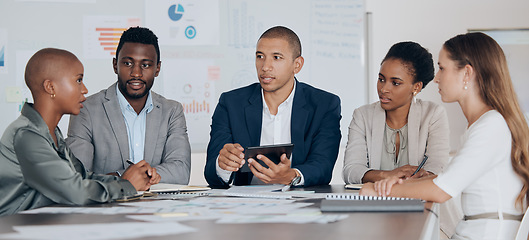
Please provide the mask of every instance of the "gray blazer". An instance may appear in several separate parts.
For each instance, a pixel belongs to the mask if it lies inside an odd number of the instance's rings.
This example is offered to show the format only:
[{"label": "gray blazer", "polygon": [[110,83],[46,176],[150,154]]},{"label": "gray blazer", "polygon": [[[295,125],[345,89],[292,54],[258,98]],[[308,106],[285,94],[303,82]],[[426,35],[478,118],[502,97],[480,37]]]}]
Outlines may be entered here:
[{"label": "gray blazer", "polygon": [[[438,175],[448,163],[449,153],[449,132],[448,121],[445,109],[441,106],[429,101],[422,101],[418,98],[416,103],[412,103],[409,111],[408,120],[408,144],[409,164],[417,166],[422,160],[425,154],[429,157],[423,168]],[[344,158],[343,177],[345,183],[361,183],[364,175],[368,170],[380,170],[380,161],[383,148],[383,138],[386,118],[385,111],[380,105],[380,101],[372,104],[365,105],[355,110],[349,128],[348,140]]]},{"label": "gray blazer", "polygon": [[[117,171],[123,173],[128,166],[129,152],[128,137],[125,122],[118,101],[115,83],[108,88],[88,97],[79,115],[71,116],[69,125],[67,143],[77,158],[81,160],[87,169],[94,172],[104,174]],[[183,108],[179,102],[167,99],[151,91],[154,109],[147,114],[145,136],[144,160],[154,167],[161,177],[161,182],[180,184],[188,184],[190,175],[191,161],[191,154]]]},{"label": "gray blazer", "polygon": [[39,113],[34,109],[32,104],[25,103],[19,117],[7,127],[0,141],[0,216],[9,215],[21,211],[45,206],[55,203],[71,205],[81,205],[107,202],[136,194],[135,188],[129,181],[113,176],[96,174],[86,171],[82,164],[71,152],[67,146],[58,127],[54,130],[57,141],[56,145],[46,124]]}]

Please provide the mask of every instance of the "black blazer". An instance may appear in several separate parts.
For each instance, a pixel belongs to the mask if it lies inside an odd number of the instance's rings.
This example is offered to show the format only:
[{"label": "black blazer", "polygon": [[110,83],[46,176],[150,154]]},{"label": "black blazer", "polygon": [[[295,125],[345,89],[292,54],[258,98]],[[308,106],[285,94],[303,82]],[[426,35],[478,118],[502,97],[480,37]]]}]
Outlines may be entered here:
[{"label": "black blazer", "polygon": [[[297,169],[303,174],[306,186],[328,184],[332,177],[332,173],[339,149],[341,134],[340,129],[341,109],[339,97],[296,80],[296,89],[293,102],[291,121],[291,140],[294,145],[292,167]],[[260,145],[263,106],[261,94],[261,87],[259,83],[255,83],[248,86],[223,93],[213,115],[204,176],[211,187],[218,188],[228,188],[230,183],[226,183],[216,174],[216,160],[220,151],[226,143],[238,143],[245,148]],[[230,179],[236,185],[249,185],[254,174],[247,173],[235,172]]]}]

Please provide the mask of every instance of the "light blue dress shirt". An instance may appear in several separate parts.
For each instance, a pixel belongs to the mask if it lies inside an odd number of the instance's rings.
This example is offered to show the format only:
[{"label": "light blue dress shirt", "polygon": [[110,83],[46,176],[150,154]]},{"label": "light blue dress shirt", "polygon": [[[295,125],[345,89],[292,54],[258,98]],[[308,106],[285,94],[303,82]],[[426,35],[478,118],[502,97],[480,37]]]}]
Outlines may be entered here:
[{"label": "light blue dress shirt", "polygon": [[128,139],[129,147],[129,158],[132,162],[137,163],[144,159],[145,130],[146,126],[146,116],[153,108],[152,96],[149,91],[145,106],[138,115],[133,108],[125,98],[116,84],[117,92],[117,96],[121,111],[124,118],[127,130]]}]

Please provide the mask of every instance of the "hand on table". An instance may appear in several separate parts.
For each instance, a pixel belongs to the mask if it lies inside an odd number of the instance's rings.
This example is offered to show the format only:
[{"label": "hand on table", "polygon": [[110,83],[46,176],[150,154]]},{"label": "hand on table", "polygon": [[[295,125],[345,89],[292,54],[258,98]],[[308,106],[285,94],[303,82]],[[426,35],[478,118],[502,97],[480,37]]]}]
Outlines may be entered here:
[{"label": "hand on table", "polygon": [[398,184],[402,184],[404,180],[401,178],[395,177],[391,177],[375,182],[374,185],[374,190],[377,194],[377,196],[381,196],[385,197],[390,195],[393,185]]},{"label": "hand on table", "polygon": [[375,190],[374,187],[374,183],[370,182],[366,183],[365,182],[359,192],[359,195],[366,196],[378,196],[378,194]]},{"label": "hand on table", "polygon": [[152,184],[151,183],[152,176],[155,175],[155,178],[159,178],[159,176],[153,168],[144,160],[143,160],[135,164],[131,164],[122,175],[121,178],[127,180],[135,187],[137,191],[145,191],[149,189]]}]

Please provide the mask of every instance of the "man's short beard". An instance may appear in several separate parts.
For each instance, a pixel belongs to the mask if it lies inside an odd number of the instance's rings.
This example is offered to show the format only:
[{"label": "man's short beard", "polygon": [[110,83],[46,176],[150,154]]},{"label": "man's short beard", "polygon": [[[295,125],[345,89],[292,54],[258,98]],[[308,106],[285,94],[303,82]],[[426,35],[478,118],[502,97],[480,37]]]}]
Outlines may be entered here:
[{"label": "man's short beard", "polygon": [[146,89],[143,92],[135,94],[129,94],[129,92],[127,90],[126,83],[124,84],[122,84],[121,80],[119,80],[118,85],[118,87],[123,95],[127,98],[134,99],[138,99],[142,98],[147,95],[150,90],[151,89],[147,87],[147,84],[145,84]]}]

